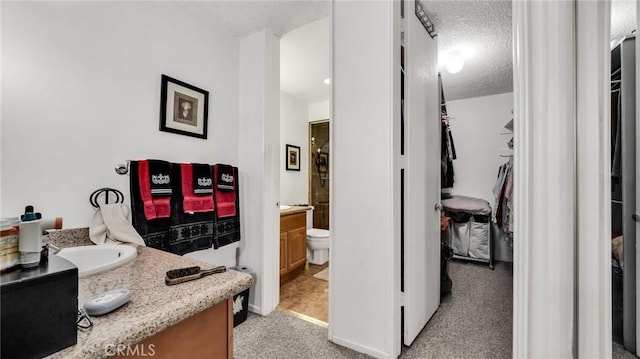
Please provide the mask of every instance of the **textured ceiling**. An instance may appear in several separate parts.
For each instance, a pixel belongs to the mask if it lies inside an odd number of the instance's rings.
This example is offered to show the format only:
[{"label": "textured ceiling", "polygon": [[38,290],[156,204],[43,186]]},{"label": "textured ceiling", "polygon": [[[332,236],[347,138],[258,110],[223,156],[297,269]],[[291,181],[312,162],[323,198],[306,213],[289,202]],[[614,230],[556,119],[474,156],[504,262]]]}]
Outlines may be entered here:
[{"label": "textured ceiling", "polygon": [[[439,69],[442,75],[444,94],[446,100],[452,100],[490,95],[513,91],[512,46],[512,10],[510,1],[438,1],[422,0],[424,6],[438,33]],[[465,64],[462,70],[455,74],[450,74],[446,69],[446,55],[452,51],[460,51],[465,58]]]},{"label": "textured ceiling", "polygon": [[330,77],[330,17],[326,17],[284,34],[281,38],[280,45],[280,86],[282,91],[301,100],[305,103],[315,103],[328,100],[330,93],[330,86],[326,85],[323,80]]},{"label": "textured ceiling", "polygon": [[[452,100],[509,92],[513,90],[511,0],[480,1],[476,0],[459,1],[421,0],[438,33],[440,68],[442,74],[445,99]],[[291,46],[305,36],[320,36],[311,31],[304,36],[292,31],[329,15],[330,0],[300,0],[290,1],[256,0],[240,1],[184,1],[180,3],[202,20],[211,23],[237,37],[244,37],[266,27],[285,39],[290,36]],[[300,56],[300,63],[308,62],[307,71],[303,71],[303,66],[294,65],[295,60],[287,60],[289,65],[281,68],[283,90],[301,99],[312,102],[322,101],[324,96],[320,94],[328,88],[317,85],[318,79],[329,77],[322,74],[328,66],[328,54],[325,63],[324,39],[317,45],[323,49],[301,45],[302,50],[287,50],[289,44],[283,43],[282,57]],[[612,38],[618,38],[629,33],[636,28],[636,0],[612,0]],[[456,50],[461,51],[465,56],[465,66],[458,74],[451,74],[445,69],[447,53]]]},{"label": "textured ceiling", "polygon": [[241,38],[268,27],[277,35],[282,35],[294,29],[329,15],[330,2],[326,0],[297,0],[293,1],[255,0],[248,1],[238,0],[236,1],[188,1],[182,2],[195,14],[205,21],[213,22],[227,29],[232,35]]},{"label": "textured ceiling", "polygon": [[[448,1],[422,0],[426,10],[435,26],[438,34],[438,42],[440,64],[439,69],[442,75],[444,92],[446,100],[451,100],[489,95],[513,91],[512,36],[512,14],[511,1],[505,0],[481,1]],[[633,0],[613,0],[611,12],[611,38],[615,39],[631,33],[636,27],[636,10],[637,2]],[[456,50],[461,51],[465,57],[465,67],[456,74],[450,74],[446,69],[446,54]]]},{"label": "textured ceiling", "polygon": [[635,0],[613,0],[611,4],[611,39],[617,39],[623,36],[631,33],[631,31],[636,29],[636,8],[637,4]]}]

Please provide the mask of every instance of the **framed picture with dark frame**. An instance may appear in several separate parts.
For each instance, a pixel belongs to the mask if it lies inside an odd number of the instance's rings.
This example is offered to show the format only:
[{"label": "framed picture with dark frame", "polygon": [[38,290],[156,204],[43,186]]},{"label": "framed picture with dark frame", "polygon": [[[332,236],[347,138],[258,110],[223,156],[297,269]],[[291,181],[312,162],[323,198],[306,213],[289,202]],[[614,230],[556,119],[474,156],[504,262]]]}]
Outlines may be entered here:
[{"label": "framed picture with dark frame", "polygon": [[161,84],[160,125],[160,131],[168,132],[206,139],[207,139],[208,117],[208,100],[209,92],[163,74]]},{"label": "framed picture with dark frame", "polygon": [[300,163],[300,147],[288,144],[286,146],[285,162],[286,160],[286,170],[293,171],[300,171],[301,166]]}]

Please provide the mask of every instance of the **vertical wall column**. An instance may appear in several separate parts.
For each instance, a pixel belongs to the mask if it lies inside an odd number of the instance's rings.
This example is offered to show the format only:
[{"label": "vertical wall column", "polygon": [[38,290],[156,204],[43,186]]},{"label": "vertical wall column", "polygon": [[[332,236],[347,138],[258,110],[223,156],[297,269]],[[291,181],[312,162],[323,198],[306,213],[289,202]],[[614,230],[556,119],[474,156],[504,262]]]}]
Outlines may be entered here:
[{"label": "vertical wall column", "polygon": [[575,243],[576,203],[575,190],[576,120],[575,3],[571,1],[513,1],[514,42],[514,91],[515,95],[514,124],[515,139],[514,166],[516,180],[514,202],[515,209],[514,254],[514,358],[570,358],[574,356]]},{"label": "vertical wall column", "polygon": [[399,240],[398,217],[399,179],[397,175],[394,151],[399,148],[395,126],[399,124],[400,62],[399,1],[338,1],[333,2],[332,43],[332,107],[330,211],[331,234],[329,308],[329,339],[336,343],[379,358],[395,358],[400,354],[399,299]]},{"label": "vertical wall column", "polygon": [[242,241],[239,262],[252,268],[257,273],[257,282],[252,289],[249,302],[250,310],[259,314],[266,315],[273,311],[279,302],[279,216],[278,200],[279,196],[279,93],[279,39],[265,29],[240,40],[239,133],[239,157],[242,236]]},{"label": "vertical wall column", "polygon": [[577,358],[605,358],[611,355],[611,243],[609,239],[611,235],[611,177],[610,136],[604,134],[610,134],[610,53],[609,49],[610,33],[610,3],[585,0],[578,0],[576,4],[577,103],[577,200],[580,209],[577,213],[577,277],[578,281],[577,320],[578,331],[577,342]]}]

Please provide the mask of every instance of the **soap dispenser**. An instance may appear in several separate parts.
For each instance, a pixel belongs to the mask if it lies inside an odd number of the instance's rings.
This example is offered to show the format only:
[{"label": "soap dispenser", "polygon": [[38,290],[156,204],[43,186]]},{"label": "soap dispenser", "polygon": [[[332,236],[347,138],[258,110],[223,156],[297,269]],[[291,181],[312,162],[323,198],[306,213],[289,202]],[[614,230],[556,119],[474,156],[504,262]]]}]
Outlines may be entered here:
[{"label": "soap dispenser", "polygon": [[33,206],[30,205],[25,207],[25,213],[21,217],[21,221],[19,225],[19,241],[20,263],[22,267],[26,268],[38,266],[40,262],[42,243],[41,214],[39,213],[35,213]]}]

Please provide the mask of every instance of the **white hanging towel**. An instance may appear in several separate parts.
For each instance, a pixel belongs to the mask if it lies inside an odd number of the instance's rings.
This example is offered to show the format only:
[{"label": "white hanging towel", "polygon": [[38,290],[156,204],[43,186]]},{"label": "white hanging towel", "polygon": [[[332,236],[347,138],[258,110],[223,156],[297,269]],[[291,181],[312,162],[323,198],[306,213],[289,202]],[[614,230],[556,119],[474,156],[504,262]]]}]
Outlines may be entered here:
[{"label": "white hanging towel", "polygon": [[145,242],[130,223],[127,218],[129,214],[129,208],[120,202],[113,204],[100,204],[100,208],[95,211],[91,224],[89,234],[91,241],[96,244],[111,244],[130,243],[138,245],[145,246]]}]

